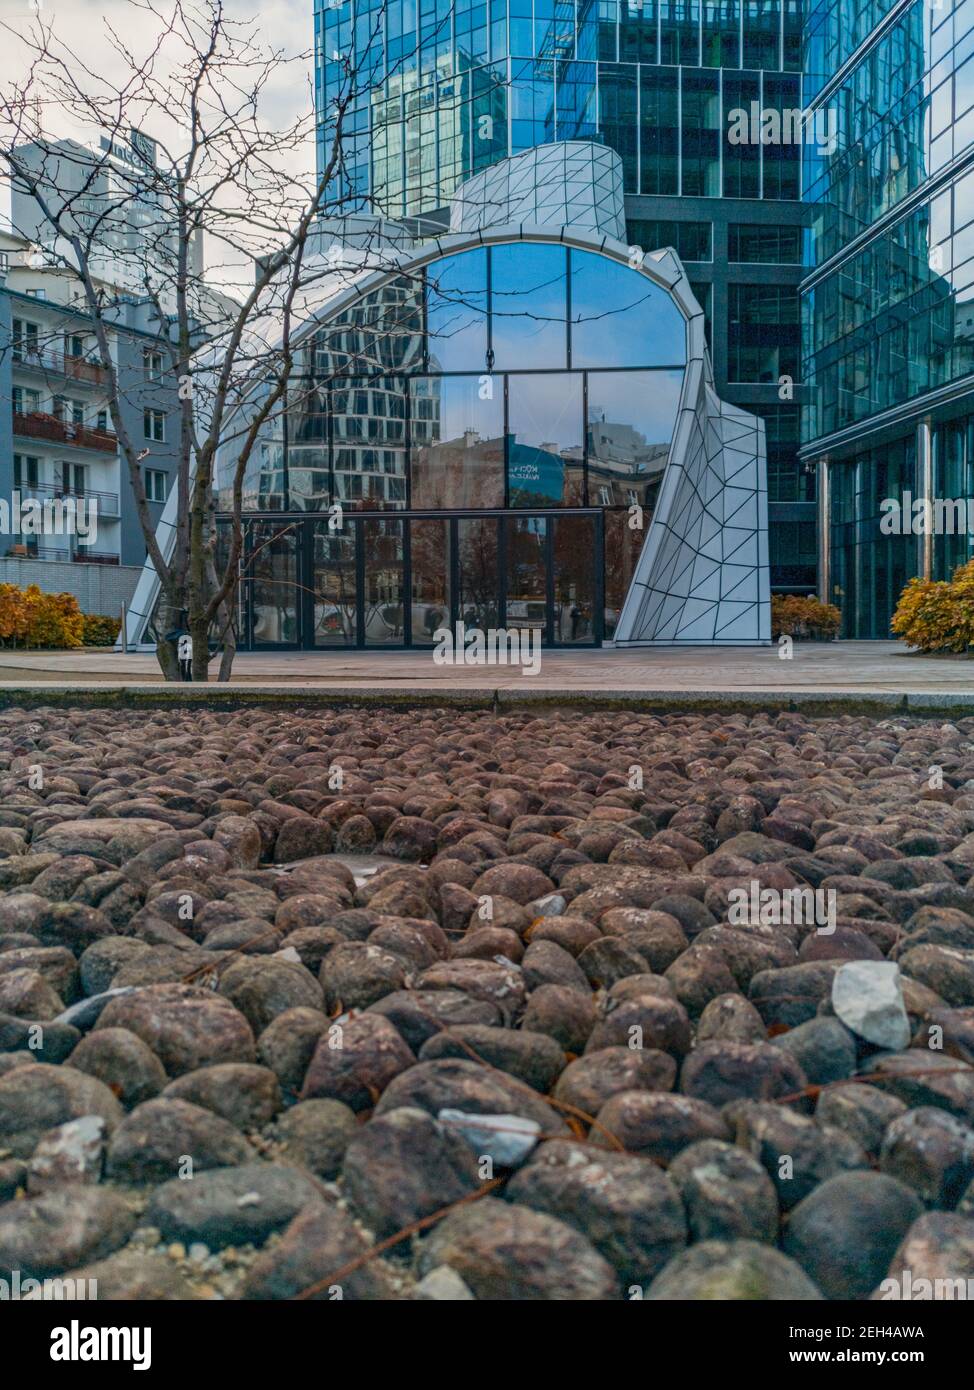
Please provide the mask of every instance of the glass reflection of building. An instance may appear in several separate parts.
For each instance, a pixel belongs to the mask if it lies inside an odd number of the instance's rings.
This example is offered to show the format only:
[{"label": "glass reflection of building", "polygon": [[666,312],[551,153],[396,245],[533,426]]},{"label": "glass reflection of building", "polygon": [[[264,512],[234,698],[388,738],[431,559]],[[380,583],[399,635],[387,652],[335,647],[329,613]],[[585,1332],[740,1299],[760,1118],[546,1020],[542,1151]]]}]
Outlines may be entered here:
[{"label": "glass reflection of building", "polygon": [[916,574],[942,579],[974,552],[971,536],[887,535],[880,531],[881,504],[887,497],[950,498],[974,496],[974,400],[972,396],[972,301],[974,297],[974,0],[937,8],[916,0],[890,21],[888,0],[861,6],[849,0],[823,0],[809,15],[806,93],[834,114],[836,141],[832,151],[806,150],[805,196],[812,205],[808,268],[803,297],[803,356],[811,403],[805,413],[803,455],[821,478],[822,593],[842,607],[846,636],[888,637],[889,619],[905,580]]},{"label": "glass reflection of building", "polygon": [[[798,460],[801,365],[798,285],[801,278],[800,150],[796,144],[730,143],[726,136],[734,111],[794,111],[801,108],[802,0],[369,0],[315,0],[320,169],[330,148],[329,116],[349,58],[363,79],[346,127],[344,168],[333,189],[346,210],[370,210],[393,218],[441,215],[461,181],[508,156],[556,140],[596,140],[616,150],[624,164],[628,240],[646,250],[669,245],[679,252],[706,317],[716,386],[721,397],[763,416],[767,426],[773,586],[806,593],[815,586],[815,473]],[[554,487],[552,458],[525,457],[526,482]]]},{"label": "glass reflection of building", "polygon": [[[318,647],[428,645],[442,623],[537,628],[548,643],[594,643],[613,633],[652,511],[674,428],[686,365],[686,321],[666,290],[622,262],[559,242],[530,240],[483,246],[439,258],[370,289],[339,313],[316,321],[297,341],[298,368],[289,383],[287,406],[267,422],[254,452],[253,475],[244,485],[248,525],[244,644]],[[218,454],[217,473],[224,508],[234,460],[232,440]],[[629,523],[636,507],[645,509],[638,527]]]}]

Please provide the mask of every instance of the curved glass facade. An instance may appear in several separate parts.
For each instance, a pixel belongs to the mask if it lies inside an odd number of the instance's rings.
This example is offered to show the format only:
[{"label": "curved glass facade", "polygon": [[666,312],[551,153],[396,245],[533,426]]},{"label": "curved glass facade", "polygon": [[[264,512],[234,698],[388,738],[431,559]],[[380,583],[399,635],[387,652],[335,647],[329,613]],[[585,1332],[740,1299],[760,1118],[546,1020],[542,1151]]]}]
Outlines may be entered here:
[{"label": "curved glass facade", "polygon": [[[635,269],[592,253],[536,241],[495,245],[439,259],[414,276],[394,276],[331,318],[302,342],[284,409],[264,431],[243,488],[248,511],[322,511],[337,503],[349,510],[463,509],[651,505],[672,434],[686,359],[686,322],[668,294]],[[228,505],[235,449],[232,440],[217,455],[221,505]]]},{"label": "curved glass facade", "polygon": [[[325,311],[301,338],[285,405],[264,427],[242,486],[247,528],[242,632],[250,646],[423,646],[451,615],[472,625],[538,628],[548,644],[593,643],[614,632],[655,504],[681,400],[687,353],[687,321],[669,293],[642,273],[604,255],[534,239],[474,248],[387,276],[339,311]],[[222,446],[216,459],[220,506],[229,509],[238,433]]]}]

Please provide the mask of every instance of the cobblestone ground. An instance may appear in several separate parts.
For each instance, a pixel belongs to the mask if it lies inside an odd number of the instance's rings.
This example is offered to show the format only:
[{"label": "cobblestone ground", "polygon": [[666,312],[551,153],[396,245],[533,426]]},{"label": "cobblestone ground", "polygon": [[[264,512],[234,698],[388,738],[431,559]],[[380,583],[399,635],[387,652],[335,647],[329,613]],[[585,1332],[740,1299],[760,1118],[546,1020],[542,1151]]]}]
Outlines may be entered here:
[{"label": "cobblestone ground", "polygon": [[895,1280],[974,1278],[974,722],[562,713],[509,715],[425,709],[413,712],[4,712],[0,725],[0,1276],[93,1278],[103,1298],[620,1299],[881,1297]]}]

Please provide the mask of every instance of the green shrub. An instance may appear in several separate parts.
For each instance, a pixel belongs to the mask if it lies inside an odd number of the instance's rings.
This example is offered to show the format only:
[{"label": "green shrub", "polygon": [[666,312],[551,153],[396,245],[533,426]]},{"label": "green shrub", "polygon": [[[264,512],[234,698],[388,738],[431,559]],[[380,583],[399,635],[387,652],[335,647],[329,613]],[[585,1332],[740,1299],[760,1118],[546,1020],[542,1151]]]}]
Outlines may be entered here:
[{"label": "green shrub", "polygon": [[113,646],[118,636],[121,624],[119,618],[102,614],[84,614],[83,619],[83,644],[87,647],[108,647]]}]

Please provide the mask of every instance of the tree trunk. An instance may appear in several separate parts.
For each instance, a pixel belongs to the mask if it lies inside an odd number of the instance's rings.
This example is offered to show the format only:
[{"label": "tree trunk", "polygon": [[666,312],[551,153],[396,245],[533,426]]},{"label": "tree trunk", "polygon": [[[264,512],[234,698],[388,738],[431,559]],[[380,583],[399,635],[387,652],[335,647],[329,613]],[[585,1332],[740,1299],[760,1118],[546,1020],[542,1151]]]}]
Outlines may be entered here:
[{"label": "tree trunk", "polygon": [[178,650],[176,642],[167,640],[166,634],[179,628],[181,620],[181,610],[163,594],[157,613],[155,624],[158,635],[156,642],[156,657],[165,680],[169,682],[179,682],[182,678],[178,657]]}]

